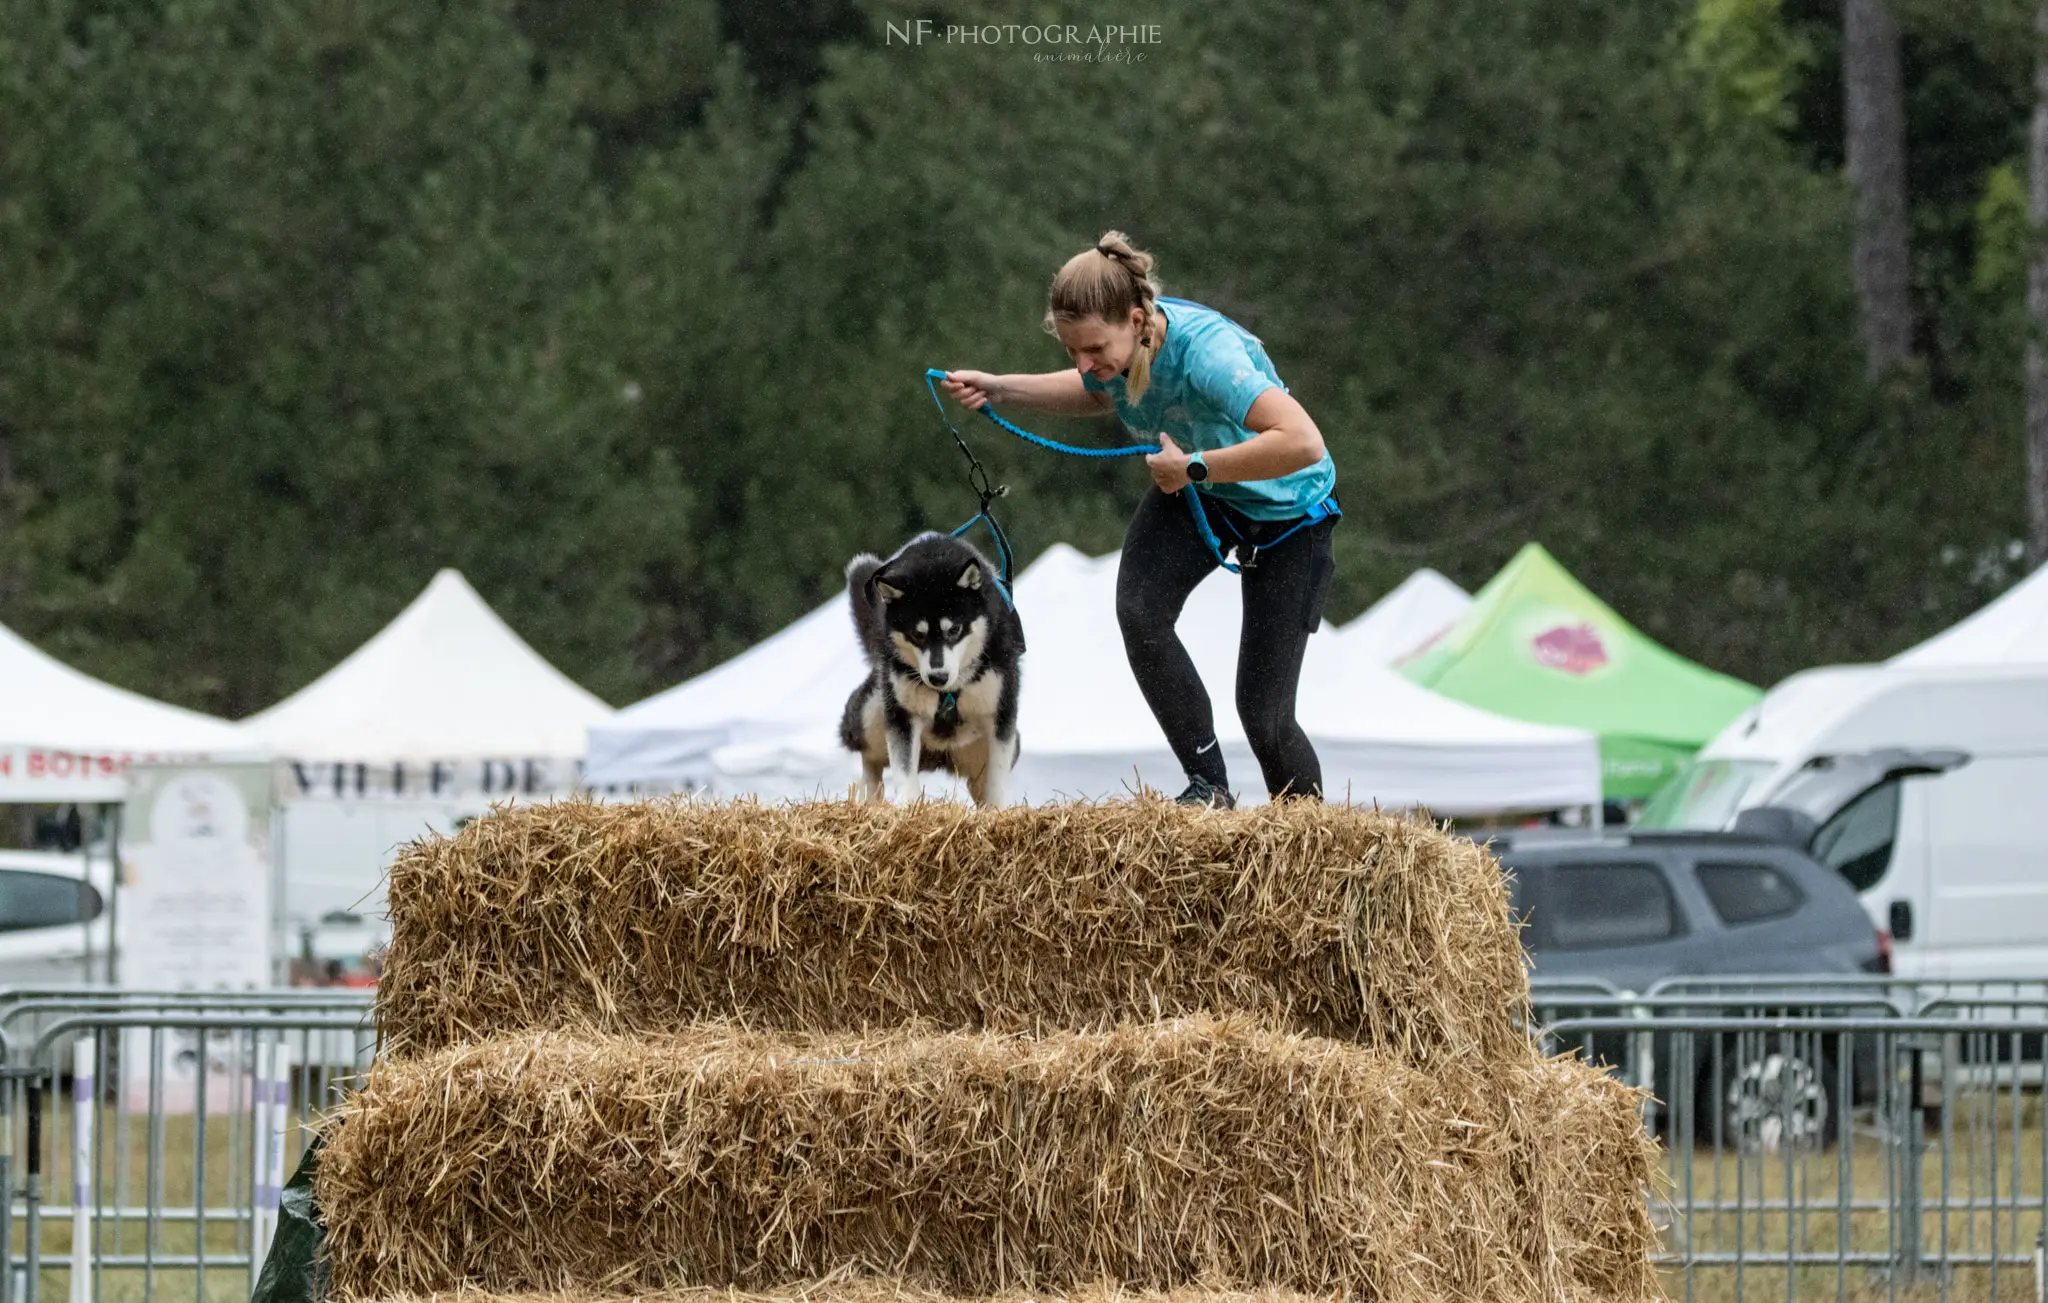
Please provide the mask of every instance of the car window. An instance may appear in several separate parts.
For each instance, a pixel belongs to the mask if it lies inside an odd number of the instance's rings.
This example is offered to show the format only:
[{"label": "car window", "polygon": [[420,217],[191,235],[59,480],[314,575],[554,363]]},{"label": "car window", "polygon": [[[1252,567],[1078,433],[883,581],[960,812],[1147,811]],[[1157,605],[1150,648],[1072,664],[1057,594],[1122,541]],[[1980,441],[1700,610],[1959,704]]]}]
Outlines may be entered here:
[{"label": "car window", "polygon": [[1558,863],[1549,868],[1539,924],[1545,947],[1560,950],[1591,949],[1650,943],[1672,937],[1680,931],[1675,903],[1661,871],[1653,864],[1624,862]]},{"label": "car window", "polygon": [[1736,926],[1785,917],[1795,912],[1804,900],[1804,893],[1783,873],[1768,865],[1752,863],[1701,863],[1696,868],[1696,874],[1717,915],[1725,925]]},{"label": "car window", "polygon": [[90,885],[80,880],[59,875],[20,870],[0,870],[0,933],[86,922],[98,916],[102,908],[101,895]]},{"label": "car window", "polygon": [[1724,828],[1731,822],[1750,789],[1776,769],[1776,761],[1696,759],[1683,768],[1651,798],[1635,822],[1639,828],[1709,830]]},{"label": "car window", "polygon": [[1899,810],[1899,782],[1895,780],[1878,785],[1856,798],[1830,818],[1814,837],[1811,850],[1815,858],[1841,874],[1858,891],[1866,890],[1883,878],[1889,866],[1897,833]]}]

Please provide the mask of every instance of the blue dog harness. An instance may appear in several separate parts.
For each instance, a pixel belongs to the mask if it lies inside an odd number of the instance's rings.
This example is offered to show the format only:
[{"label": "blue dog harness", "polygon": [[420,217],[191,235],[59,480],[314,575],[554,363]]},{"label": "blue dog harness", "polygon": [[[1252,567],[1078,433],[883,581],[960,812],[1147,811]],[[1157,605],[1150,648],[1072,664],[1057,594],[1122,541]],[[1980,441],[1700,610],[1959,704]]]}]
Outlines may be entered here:
[{"label": "blue dog harness", "polygon": [[[1231,562],[1211,525],[1197,486],[1191,482],[1183,491],[1198,533],[1220,567],[1240,574],[1244,565],[1254,564],[1259,551],[1274,547],[1300,530],[1343,514],[1334,493],[1313,504],[1302,518],[1269,542],[1254,546],[1246,542],[1226,516],[1225,523],[1237,540],[1231,549],[1241,558],[1240,564]],[[984,521],[997,541],[1004,571],[998,587],[1008,603],[1013,563],[1008,541],[988,509],[994,499],[1007,494],[1007,486],[992,487],[986,473],[948,417],[935,385],[947,372],[929,367],[926,372],[927,384],[942,421],[972,465],[970,480],[982,501],[978,514],[953,532],[957,538]],[[1091,458],[1148,455],[1158,449],[1139,444],[1109,448],[1087,448],[1062,443],[1028,432],[997,414],[989,404],[980,409],[994,424],[1034,446],[1067,455]]]}]

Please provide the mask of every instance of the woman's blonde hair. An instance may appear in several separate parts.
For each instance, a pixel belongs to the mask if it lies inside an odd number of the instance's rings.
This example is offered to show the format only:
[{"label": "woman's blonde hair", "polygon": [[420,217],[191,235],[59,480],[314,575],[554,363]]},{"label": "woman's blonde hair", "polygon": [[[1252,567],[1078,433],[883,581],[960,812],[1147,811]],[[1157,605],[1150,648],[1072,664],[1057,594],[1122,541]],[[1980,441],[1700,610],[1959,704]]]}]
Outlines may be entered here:
[{"label": "woman's blonde hair", "polygon": [[1060,326],[1093,317],[1112,323],[1124,321],[1133,308],[1142,309],[1145,322],[1125,380],[1127,400],[1134,403],[1141,399],[1149,384],[1150,367],[1162,343],[1152,324],[1161,288],[1153,274],[1155,258],[1131,246],[1123,232],[1113,230],[1103,234],[1094,247],[1070,258],[1055,276],[1050,287],[1044,329],[1055,334]]}]

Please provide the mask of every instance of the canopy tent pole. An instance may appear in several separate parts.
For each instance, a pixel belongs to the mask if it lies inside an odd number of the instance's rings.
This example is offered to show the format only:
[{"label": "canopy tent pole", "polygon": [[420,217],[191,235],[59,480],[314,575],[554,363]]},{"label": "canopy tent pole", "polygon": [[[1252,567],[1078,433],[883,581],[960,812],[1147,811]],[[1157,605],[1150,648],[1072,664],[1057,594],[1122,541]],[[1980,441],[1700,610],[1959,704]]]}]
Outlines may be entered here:
[{"label": "canopy tent pole", "polygon": [[117,983],[117,957],[120,943],[119,922],[119,910],[123,873],[120,851],[120,836],[123,806],[109,802],[101,808],[108,820],[109,838],[110,878],[108,894],[109,936],[106,965],[106,983],[111,986]]},{"label": "canopy tent pole", "polygon": [[[88,984],[92,983],[95,958],[93,947],[93,933],[94,917],[88,916],[80,918],[83,946],[81,976],[83,981]],[[81,857],[81,879],[87,890],[91,890],[92,847],[90,837],[85,834],[81,818],[81,833],[77,850]],[[79,895],[81,903],[87,898],[82,891]],[[74,812],[79,810],[81,806],[73,805]],[[99,806],[104,816],[105,806]]]}]

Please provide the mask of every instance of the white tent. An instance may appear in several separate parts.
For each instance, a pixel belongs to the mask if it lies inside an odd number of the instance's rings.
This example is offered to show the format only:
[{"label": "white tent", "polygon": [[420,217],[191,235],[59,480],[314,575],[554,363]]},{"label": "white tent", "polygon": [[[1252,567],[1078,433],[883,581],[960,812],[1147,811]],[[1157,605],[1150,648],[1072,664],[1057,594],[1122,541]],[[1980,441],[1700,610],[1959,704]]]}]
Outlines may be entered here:
[{"label": "white tent", "polygon": [[112,686],[65,665],[0,625],[0,802],[119,801],[125,794],[124,772],[131,761],[218,756],[246,752],[249,743],[232,723]]},{"label": "white tent", "polygon": [[712,752],[727,745],[755,743],[817,728],[821,719],[836,722],[845,699],[866,673],[852,628],[849,602],[843,590],[821,606],[753,648],[703,674],[628,707],[589,729],[585,778],[595,786],[702,787],[713,781]]},{"label": "white tent", "polygon": [[575,790],[587,730],[612,715],[611,708],[549,664],[509,627],[455,570],[444,568],[392,622],[314,682],[242,724],[246,732],[286,763],[273,851],[281,865],[278,916],[283,927],[308,936],[336,911],[357,916],[358,938],[381,936],[382,874],[398,846],[429,831],[447,833],[500,800],[547,797]]},{"label": "white tent", "polygon": [[1465,590],[1432,568],[1420,568],[1361,614],[1338,630],[1349,654],[1377,665],[1392,665],[1436,639],[1462,616],[1473,600]]},{"label": "white tent", "polygon": [[581,756],[587,730],[611,715],[611,708],[549,664],[493,612],[457,571],[445,568],[392,623],[313,683],[241,724],[247,737],[288,759],[382,763],[394,760],[464,760]]},{"label": "white tent", "polygon": [[1887,665],[1906,668],[2032,664],[2048,666],[2048,566],[2043,566],[1987,606],[1934,637],[1891,658]]},{"label": "white tent", "polygon": [[[834,737],[840,707],[863,673],[842,596],[757,648],[697,680],[622,712],[607,729],[594,730],[590,774],[594,782],[648,781],[689,768],[716,792],[782,797],[842,793],[858,771]],[[1597,745],[1589,734],[1510,721],[1438,697],[1377,666],[1361,666],[1345,654],[1327,625],[1311,642],[1299,700],[1301,719],[1319,748],[1328,792],[1397,807],[1423,803],[1445,812],[1583,804],[1598,798]],[[1028,630],[1016,795],[1024,800],[1115,796],[1139,784],[1176,792],[1185,781],[1128,669],[1114,614],[1117,556],[1093,559],[1058,544],[1019,577],[1015,593]],[[1259,774],[1232,704],[1240,608],[1236,579],[1219,572],[1194,593],[1178,627],[1212,693],[1218,733],[1237,788],[1258,792]],[[675,766],[662,773],[632,766],[635,755]],[[645,729],[649,745],[635,749],[633,729]],[[800,677],[776,678],[784,666],[804,669]]]},{"label": "white tent", "polygon": [[[1597,744],[1589,733],[1513,721],[1443,698],[1385,669],[1350,657],[1336,631],[1326,624],[1309,642],[1297,698],[1297,714],[1319,752],[1326,794],[1393,807],[1423,804],[1446,813],[1586,804],[1599,799]],[[1060,618],[1049,636],[1034,631],[1027,663],[1020,787],[1027,798],[1111,795],[1139,783],[1174,793],[1185,781],[1128,669],[1113,612],[1118,556],[1089,560],[1065,548],[1049,555],[1019,582],[1019,602],[1029,612],[1052,611]],[[1238,578],[1218,570],[1191,595],[1177,628],[1210,692],[1218,737],[1237,791],[1261,792],[1260,772],[1233,704],[1242,605]],[[1041,685],[1083,684],[1095,685],[1088,691],[1046,691]]]}]

